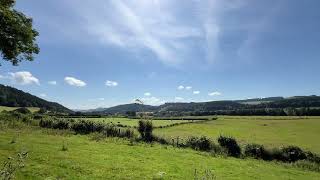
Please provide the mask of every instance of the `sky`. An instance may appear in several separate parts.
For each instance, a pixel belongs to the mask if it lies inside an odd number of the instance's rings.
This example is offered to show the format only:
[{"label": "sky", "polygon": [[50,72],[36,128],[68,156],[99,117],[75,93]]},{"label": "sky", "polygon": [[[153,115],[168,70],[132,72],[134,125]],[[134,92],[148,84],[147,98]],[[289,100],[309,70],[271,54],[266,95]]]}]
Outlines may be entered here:
[{"label": "sky", "polygon": [[36,40],[41,49],[33,62],[23,62],[18,66],[12,66],[9,62],[1,61],[0,72],[0,83],[12,86],[48,100],[58,102],[71,109],[90,109],[100,107],[107,107],[132,102],[137,98],[150,105],[158,105],[167,102],[193,102],[278,96],[313,95],[320,95],[320,10],[320,1],[316,0],[171,0],[44,0],[18,0],[15,8],[33,18],[34,27],[39,31],[40,35]]}]

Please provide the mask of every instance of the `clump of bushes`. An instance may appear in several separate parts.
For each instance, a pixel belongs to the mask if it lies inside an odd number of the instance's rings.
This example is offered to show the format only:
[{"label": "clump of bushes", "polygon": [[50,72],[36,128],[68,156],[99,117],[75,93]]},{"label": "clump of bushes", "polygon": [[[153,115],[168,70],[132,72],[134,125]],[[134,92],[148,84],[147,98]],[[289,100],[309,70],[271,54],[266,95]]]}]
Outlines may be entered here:
[{"label": "clump of bushes", "polygon": [[199,138],[197,137],[189,137],[186,142],[186,146],[196,150],[205,151],[209,151],[211,150],[213,146],[213,142],[208,138],[204,136],[203,136]]},{"label": "clump of bushes", "polygon": [[151,142],[153,139],[153,133],[152,135],[153,127],[152,122],[147,120],[140,120],[138,123],[138,127],[137,129],[140,134],[141,139],[146,142]]},{"label": "clump of bushes", "polygon": [[240,157],[241,153],[241,149],[237,142],[235,138],[231,137],[219,136],[218,140],[218,144],[219,143],[221,147],[225,148],[228,154],[229,155],[235,157]]},{"label": "clump of bushes", "polygon": [[28,108],[22,107],[21,108],[15,109],[14,112],[17,112],[23,114],[32,114],[32,113]]},{"label": "clump of bushes", "polygon": [[104,129],[105,125],[101,123],[97,123],[92,121],[85,120],[81,120],[76,122],[71,125],[71,129],[75,131],[76,133],[83,134],[88,134],[94,132],[102,132]]},{"label": "clump of bushes", "polygon": [[280,149],[275,149],[271,152],[273,159],[285,162],[295,162],[299,160],[303,160],[307,158],[307,157],[304,151],[300,148],[296,146],[287,146],[289,147],[284,147],[279,150]]},{"label": "clump of bushes", "polygon": [[102,133],[104,136],[109,137],[123,137],[130,138],[134,137],[134,132],[132,129],[126,128],[118,128],[114,125],[104,124],[86,120],[77,120],[77,121],[66,119],[55,118],[47,117],[49,118],[41,119],[39,122],[39,126],[44,128],[61,129],[69,129],[79,134],[87,134],[96,132],[98,133]]},{"label": "clump of bushes", "polygon": [[255,144],[249,144],[245,146],[244,155],[250,157],[252,157],[256,159],[271,160],[271,155],[269,151],[265,149],[263,145]]}]

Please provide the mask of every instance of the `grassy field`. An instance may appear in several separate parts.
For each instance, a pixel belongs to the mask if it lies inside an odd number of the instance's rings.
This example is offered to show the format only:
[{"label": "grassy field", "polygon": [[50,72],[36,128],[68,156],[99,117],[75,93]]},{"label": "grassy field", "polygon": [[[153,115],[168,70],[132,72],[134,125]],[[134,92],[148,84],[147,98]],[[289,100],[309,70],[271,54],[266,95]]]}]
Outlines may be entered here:
[{"label": "grassy field", "polygon": [[319,141],[320,135],[320,117],[285,117],[249,116],[251,117],[245,116],[244,117],[238,116],[219,116],[218,120],[205,122],[204,123],[190,124],[161,129],[156,129],[155,132],[157,135],[169,138],[178,136],[184,138],[190,136],[207,136],[216,139],[220,134],[233,136],[238,139],[242,143],[258,143],[266,145],[270,147],[278,147],[284,145],[295,145],[315,152],[320,153],[320,145]]},{"label": "grassy field", "polygon": [[[133,144],[126,140],[114,139],[109,138],[98,142],[91,139],[93,135],[74,135],[60,131],[26,127],[17,129],[2,128],[0,132],[0,162],[22,150],[29,151],[29,156],[25,164],[26,166],[16,174],[17,179],[160,179],[160,174],[164,174],[163,179],[193,179],[195,169],[201,172],[207,169],[218,179],[319,179],[320,173],[304,170],[280,163],[259,161],[257,160],[213,157],[208,154],[187,149],[180,149],[167,146],[145,144],[141,143]],[[62,152],[62,144],[65,143],[68,150]],[[11,143],[13,137],[16,137],[15,143]]]},{"label": "grassy field", "polygon": [[[0,112],[4,111],[4,110],[8,111],[12,111],[21,107],[14,107],[0,106]],[[28,108],[31,112],[35,112],[40,110],[40,108],[36,107],[28,107]]]},{"label": "grassy field", "polygon": [[[138,123],[139,119],[135,119],[121,118],[87,118],[89,120],[93,120],[93,121],[105,123],[120,124],[129,126],[134,127],[134,126],[138,126]],[[172,124],[175,124],[183,122],[190,122],[186,120],[152,120],[153,124],[155,127],[164,126]],[[87,119],[85,118],[83,118],[83,119]]]}]

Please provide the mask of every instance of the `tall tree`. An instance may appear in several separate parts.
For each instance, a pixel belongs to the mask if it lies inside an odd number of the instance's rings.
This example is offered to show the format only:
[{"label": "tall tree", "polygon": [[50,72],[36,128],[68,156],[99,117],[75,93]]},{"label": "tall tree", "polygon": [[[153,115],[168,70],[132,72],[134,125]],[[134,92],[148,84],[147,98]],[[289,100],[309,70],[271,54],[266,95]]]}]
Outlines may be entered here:
[{"label": "tall tree", "polygon": [[36,38],[39,34],[32,26],[32,18],[27,17],[25,14],[14,9],[13,7],[15,4],[15,0],[0,0],[0,50],[3,60],[11,62],[13,65],[17,65],[23,60],[32,61],[34,58],[34,54],[39,54],[39,48],[36,42]]}]

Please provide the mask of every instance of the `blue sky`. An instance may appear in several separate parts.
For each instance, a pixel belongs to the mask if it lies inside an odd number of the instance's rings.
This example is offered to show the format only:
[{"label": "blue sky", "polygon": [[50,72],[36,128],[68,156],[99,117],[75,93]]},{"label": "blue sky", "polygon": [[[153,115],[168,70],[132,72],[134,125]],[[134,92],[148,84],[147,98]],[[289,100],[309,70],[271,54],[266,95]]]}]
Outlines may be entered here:
[{"label": "blue sky", "polygon": [[183,102],[250,98],[255,97],[284,96],[320,94],[319,72],[320,62],[320,1],[316,0],[210,0],[100,0],[56,0],[36,1],[18,0],[15,7],[34,19],[34,25],[40,34],[38,41],[41,51],[36,57],[34,62],[23,62],[16,68],[5,62],[1,62],[0,73],[0,82],[23,90],[51,101],[56,101],[70,108],[83,109],[111,106],[124,103],[129,103],[136,98],[140,98],[147,104],[157,105],[166,102],[185,101]]}]

